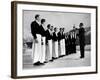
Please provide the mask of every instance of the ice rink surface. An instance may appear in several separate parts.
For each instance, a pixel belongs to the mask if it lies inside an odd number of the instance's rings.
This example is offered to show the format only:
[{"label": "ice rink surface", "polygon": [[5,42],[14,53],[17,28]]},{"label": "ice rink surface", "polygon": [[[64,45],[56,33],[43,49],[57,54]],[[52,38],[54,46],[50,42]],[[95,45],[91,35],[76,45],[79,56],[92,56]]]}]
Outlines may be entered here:
[{"label": "ice rink surface", "polygon": [[27,49],[23,55],[23,68],[26,69],[34,69],[49,68],[58,68],[73,67],[78,67],[91,66],[91,51],[89,49],[90,47],[91,46],[87,47],[89,46],[86,46],[85,53],[85,58],[81,59],[80,56],[80,52],[78,48],[77,51],[78,52],[68,55],[67,55],[63,57],[57,59],[52,62],[45,63],[45,65],[35,66],[34,66],[32,62],[32,58],[31,49]]}]

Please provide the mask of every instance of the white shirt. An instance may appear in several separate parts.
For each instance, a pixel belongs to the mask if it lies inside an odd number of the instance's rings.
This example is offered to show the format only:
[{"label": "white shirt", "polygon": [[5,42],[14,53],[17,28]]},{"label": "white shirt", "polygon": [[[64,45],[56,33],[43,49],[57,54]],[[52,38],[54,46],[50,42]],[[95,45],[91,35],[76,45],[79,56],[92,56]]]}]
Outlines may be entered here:
[{"label": "white shirt", "polygon": [[58,32],[55,32],[56,36],[58,36],[57,33]]},{"label": "white shirt", "polygon": [[50,35],[53,35],[51,30],[49,29],[48,28]]}]

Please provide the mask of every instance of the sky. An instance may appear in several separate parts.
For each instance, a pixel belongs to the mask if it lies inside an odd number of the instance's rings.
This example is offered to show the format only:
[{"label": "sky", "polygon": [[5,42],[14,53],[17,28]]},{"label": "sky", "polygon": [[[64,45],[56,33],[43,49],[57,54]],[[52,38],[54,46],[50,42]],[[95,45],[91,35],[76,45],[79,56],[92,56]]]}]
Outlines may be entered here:
[{"label": "sky", "polygon": [[37,14],[39,14],[41,19],[43,18],[46,19],[46,23],[45,28],[46,29],[47,24],[49,24],[53,25],[53,26],[58,28],[59,30],[60,27],[64,27],[65,28],[65,32],[67,32],[71,30],[72,28],[73,30],[73,26],[74,24],[76,28],[79,28],[79,23],[82,22],[84,23],[84,27],[90,27],[91,25],[91,14],[89,13],[77,13],[73,12],[75,13],[69,12],[61,12],[47,11],[43,11],[29,10],[23,10],[23,36],[24,38],[28,38],[32,37],[31,32],[31,25],[30,27],[31,22],[35,20],[34,16]]}]

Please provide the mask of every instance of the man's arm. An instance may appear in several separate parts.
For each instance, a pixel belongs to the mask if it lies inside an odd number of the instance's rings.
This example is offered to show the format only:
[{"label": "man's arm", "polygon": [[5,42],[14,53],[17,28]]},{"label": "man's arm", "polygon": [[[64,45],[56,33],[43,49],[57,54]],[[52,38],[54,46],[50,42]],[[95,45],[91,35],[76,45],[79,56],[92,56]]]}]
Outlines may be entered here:
[{"label": "man's arm", "polygon": [[31,32],[35,40],[37,38],[36,33],[36,29],[35,25],[36,27],[35,23],[32,22],[31,27]]}]

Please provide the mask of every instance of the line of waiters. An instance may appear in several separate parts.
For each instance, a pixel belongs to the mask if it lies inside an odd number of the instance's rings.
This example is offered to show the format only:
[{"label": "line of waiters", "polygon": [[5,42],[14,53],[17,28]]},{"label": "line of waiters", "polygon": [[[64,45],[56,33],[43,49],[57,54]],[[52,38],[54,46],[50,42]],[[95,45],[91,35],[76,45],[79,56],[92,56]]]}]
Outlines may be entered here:
[{"label": "line of waiters", "polygon": [[32,60],[34,65],[43,65],[43,64],[56,59],[65,55],[68,55],[70,53],[76,53],[76,48],[75,39],[76,41],[75,33],[71,33],[67,35],[64,32],[64,28],[60,28],[59,32],[58,33],[56,26],[55,28],[49,24],[47,26],[47,30],[44,29],[45,24],[46,20],[45,19],[41,19],[40,21],[40,15],[35,15],[35,22],[34,20],[31,24],[31,32],[33,36],[34,40],[33,38],[32,53]]}]

